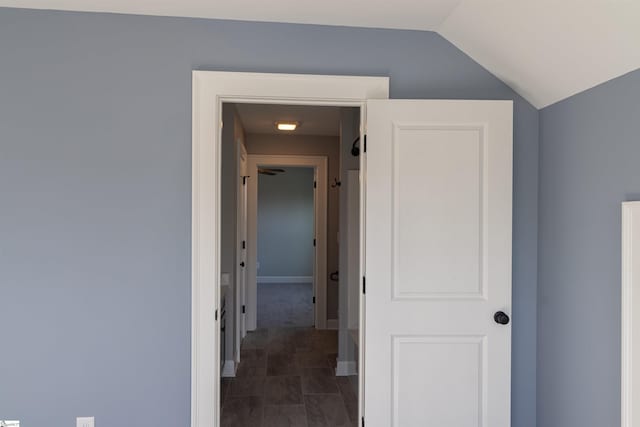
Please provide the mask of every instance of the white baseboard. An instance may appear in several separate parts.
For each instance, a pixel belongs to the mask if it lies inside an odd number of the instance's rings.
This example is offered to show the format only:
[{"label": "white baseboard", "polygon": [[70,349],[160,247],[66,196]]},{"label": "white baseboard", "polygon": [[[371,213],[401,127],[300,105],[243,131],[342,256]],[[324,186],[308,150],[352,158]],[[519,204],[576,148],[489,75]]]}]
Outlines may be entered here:
[{"label": "white baseboard", "polygon": [[330,329],[337,330],[339,326],[338,323],[338,319],[327,319],[327,329]]},{"label": "white baseboard", "polygon": [[257,283],[313,283],[313,276],[257,276]]},{"label": "white baseboard", "polygon": [[336,376],[348,376],[357,375],[357,365],[355,361],[342,361],[338,360],[336,370]]},{"label": "white baseboard", "polygon": [[236,365],[234,360],[225,360],[221,370],[221,377],[235,377],[236,375],[236,368],[235,370]]}]

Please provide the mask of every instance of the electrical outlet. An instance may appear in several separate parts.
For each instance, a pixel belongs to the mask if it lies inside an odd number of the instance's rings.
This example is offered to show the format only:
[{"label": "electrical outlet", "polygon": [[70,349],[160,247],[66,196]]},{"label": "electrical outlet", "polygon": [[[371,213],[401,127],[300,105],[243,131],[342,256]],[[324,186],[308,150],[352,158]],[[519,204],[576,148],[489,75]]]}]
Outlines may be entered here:
[{"label": "electrical outlet", "polygon": [[221,286],[226,286],[230,285],[230,273],[222,273],[221,276]]},{"label": "electrical outlet", "polygon": [[95,426],[94,421],[94,417],[77,417],[77,427],[93,427]]}]

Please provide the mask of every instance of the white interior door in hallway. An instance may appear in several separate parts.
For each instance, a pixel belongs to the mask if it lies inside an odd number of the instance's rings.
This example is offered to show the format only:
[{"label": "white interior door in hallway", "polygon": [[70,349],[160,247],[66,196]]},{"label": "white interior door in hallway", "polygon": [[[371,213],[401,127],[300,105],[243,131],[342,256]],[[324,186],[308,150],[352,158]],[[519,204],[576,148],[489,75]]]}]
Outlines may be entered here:
[{"label": "white interior door in hallway", "polygon": [[359,360],[360,392],[359,413],[367,427],[510,427],[511,322],[512,180],[512,102],[506,101],[388,100],[389,79],[385,77],[327,76],[194,71],[193,91],[192,306],[192,427],[219,427],[219,353],[220,341],[218,312],[220,301],[219,264],[220,256],[219,163],[221,103],[226,102],[249,102],[362,107],[361,203],[360,270],[363,280],[360,298]]}]

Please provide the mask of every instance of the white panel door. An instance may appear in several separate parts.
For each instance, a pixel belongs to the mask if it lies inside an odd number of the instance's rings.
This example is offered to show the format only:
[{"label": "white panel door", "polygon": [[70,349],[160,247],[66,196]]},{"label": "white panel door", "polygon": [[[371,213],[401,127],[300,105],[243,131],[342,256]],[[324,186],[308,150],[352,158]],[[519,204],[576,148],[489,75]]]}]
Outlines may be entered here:
[{"label": "white panel door", "polygon": [[366,284],[365,300],[364,413],[367,427],[505,427],[510,426],[510,411],[511,299],[512,195],[512,103],[508,101],[385,100],[368,102],[365,199],[366,213],[365,258]]}]

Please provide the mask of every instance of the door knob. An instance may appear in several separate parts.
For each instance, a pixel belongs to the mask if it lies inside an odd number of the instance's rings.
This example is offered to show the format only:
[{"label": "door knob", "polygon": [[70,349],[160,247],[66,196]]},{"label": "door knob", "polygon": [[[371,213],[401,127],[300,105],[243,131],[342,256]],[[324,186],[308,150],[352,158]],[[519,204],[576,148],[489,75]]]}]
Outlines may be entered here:
[{"label": "door knob", "polygon": [[241,262],[240,265],[241,267],[245,267],[245,263],[243,262]]},{"label": "door knob", "polygon": [[502,325],[506,325],[509,323],[510,319],[508,315],[501,311],[499,311],[494,314],[494,318],[495,322]]}]

